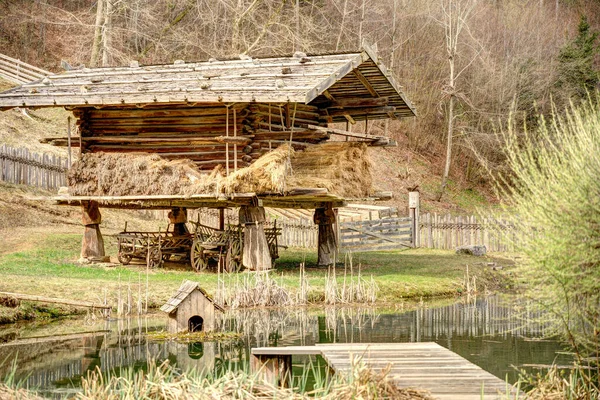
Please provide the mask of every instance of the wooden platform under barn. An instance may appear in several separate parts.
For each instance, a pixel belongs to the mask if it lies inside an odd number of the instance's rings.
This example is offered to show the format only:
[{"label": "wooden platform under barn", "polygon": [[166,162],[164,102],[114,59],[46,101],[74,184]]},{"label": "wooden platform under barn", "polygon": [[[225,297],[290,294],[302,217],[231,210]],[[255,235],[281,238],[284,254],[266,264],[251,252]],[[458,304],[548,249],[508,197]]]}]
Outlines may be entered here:
[{"label": "wooden platform under barn", "polygon": [[507,398],[506,393],[512,389],[507,383],[453,352],[435,343],[426,342],[424,343],[377,343],[355,344],[328,344],[309,346],[265,347],[252,349],[252,358],[251,365],[254,371],[262,371],[268,379],[277,379],[277,374],[285,374],[291,367],[291,357],[295,355],[320,355],[324,358],[335,373],[349,373],[356,362],[362,362],[377,371],[391,365],[389,376],[396,381],[399,387],[425,389],[429,390],[434,398],[442,400],[498,400]]}]

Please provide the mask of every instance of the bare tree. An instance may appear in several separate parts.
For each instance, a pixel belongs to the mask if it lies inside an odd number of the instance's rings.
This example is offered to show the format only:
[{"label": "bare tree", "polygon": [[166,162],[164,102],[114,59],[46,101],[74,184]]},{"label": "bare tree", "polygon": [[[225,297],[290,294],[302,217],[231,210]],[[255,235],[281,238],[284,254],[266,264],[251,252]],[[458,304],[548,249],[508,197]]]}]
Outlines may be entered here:
[{"label": "bare tree", "polygon": [[442,12],[441,19],[437,22],[444,28],[445,46],[448,62],[448,80],[443,92],[449,97],[447,108],[447,130],[446,153],[445,165],[438,197],[438,201],[440,201],[446,189],[452,158],[452,146],[454,133],[455,111],[455,104],[457,96],[457,90],[456,83],[458,78],[474,60],[474,58],[465,66],[461,70],[457,72],[457,58],[459,54],[459,46],[461,38],[461,34],[469,29],[468,24],[468,19],[476,4],[477,0],[441,0],[441,10]]},{"label": "bare tree", "polygon": [[104,0],[106,1],[104,9],[105,9],[104,24],[102,31],[102,66],[109,66],[109,54],[112,48],[112,25],[113,3],[116,0]]},{"label": "bare tree", "polygon": [[94,33],[91,56],[90,61],[90,66],[95,68],[98,64],[98,59],[101,51],[102,39],[102,34],[104,18],[104,0],[97,0],[97,4],[95,24]]}]

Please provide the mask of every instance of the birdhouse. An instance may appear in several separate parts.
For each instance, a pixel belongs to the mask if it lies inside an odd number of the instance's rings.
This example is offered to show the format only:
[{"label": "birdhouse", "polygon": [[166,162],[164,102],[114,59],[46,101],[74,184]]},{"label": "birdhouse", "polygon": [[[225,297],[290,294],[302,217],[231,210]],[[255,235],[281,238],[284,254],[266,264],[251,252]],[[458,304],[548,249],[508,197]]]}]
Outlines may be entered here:
[{"label": "birdhouse", "polygon": [[182,284],[178,290],[160,309],[168,314],[168,329],[169,333],[190,332],[211,331],[215,330],[217,325],[216,319],[219,314],[224,312],[223,308],[216,304],[212,298],[201,288],[197,282],[186,280]]}]

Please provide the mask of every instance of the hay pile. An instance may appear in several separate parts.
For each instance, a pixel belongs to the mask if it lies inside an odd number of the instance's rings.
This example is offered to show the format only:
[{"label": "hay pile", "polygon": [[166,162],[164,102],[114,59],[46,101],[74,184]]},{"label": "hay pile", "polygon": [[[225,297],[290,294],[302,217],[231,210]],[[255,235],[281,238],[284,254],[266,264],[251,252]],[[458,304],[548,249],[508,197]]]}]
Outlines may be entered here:
[{"label": "hay pile", "polygon": [[67,176],[70,195],[103,196],[148,195],[165,195],[222,194],[250,192],[263,193],[273,192],[285,193],[285,177],[288,170],[290,149],[285,146],[277,149],[263,156],[248,168],[242,168],[225,178],[223,167],[219,166],[208,174],[200,172],[192,160],[165,160],[156,154],[141,154],[96,153],[84,154],[81,159],[72,166]]},{"label": "hay pile", "polygon": [[[67,177],[69,188],[69,194],[74,195],[121,196],[128,195],[143,195],[174,194],[189,195],[195,193],[209,193],[216,190],[217,179],[210,179],[219,176],[219,172],[216,168],[210,176],[200,173],[194,164],[189,160],[168,161],[163,159],[158,154],[146,155],[136,155],[100,152],[96,153],[84,154],[79,161],[75,163],[69,171]],[[203,188],[197,192],[197,187]]]},{"label": "hay pile", "polygon": [[329,192],[347,198],[354,198],[369,197],[372,187],[371,164],[367,152],[367,144],[354,142],[330,142],[310,147],[302,153],[296,153],[292,158],[292,166],[293,174],[288,181],[288,187],[312,187],[327,188]]},{"label": "hay pile", "polygon": [[288,189],[297,187],[312,188],[327,188],[329,192],[346,197],[367,197],[372,185],[371,167],[364,144],[339,142],[313,146],[303,152],[294,152],[290,146],[283,145],[264,155],[247,168],[242,168],[226,177],[222,166],[217,167],[209,173],[202,173],[191,160],[164,160],[157,154],[94,153],[84,154],[80,160],[73,165],[68,174],[69,195],[98,196],[156,195],[228,194],[253,192],[258,194],[273,193],[285,194]]}]

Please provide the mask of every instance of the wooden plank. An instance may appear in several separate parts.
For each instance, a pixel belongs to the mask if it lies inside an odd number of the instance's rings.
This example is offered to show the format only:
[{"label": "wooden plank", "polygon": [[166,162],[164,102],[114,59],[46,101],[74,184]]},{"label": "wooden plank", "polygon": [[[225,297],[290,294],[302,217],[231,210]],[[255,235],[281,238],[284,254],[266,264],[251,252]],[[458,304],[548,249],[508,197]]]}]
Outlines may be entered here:
[{"label": "wooden plank", "polygon": [[389,140],[388,138],[381,136],[377,136],[364,133],[353,132],[337,129],[312,125],[308,125],[308,129],[317,130],[326,133],[330,134],[334,134],[343,136],[356,138],[374,141]]},{"label": "wooden plank", "polygon": [[25,294],[5,292],[0,292],[0,296],[14,297],[20,300],[39,302],[60,304],[93,308],[106,309],[110,309],[112,306],[103,305],[95,303],[85,301],[81,301],[65,299],[52,298],[48,297]]},{"label": "wooden plank", "polygon": [[373,369],[385,368],[391,364],[389,377],[401,386],[428,389],[435,398],[447,400],[480,400],[482,392],[486,399],[504,398],[501,393],[511,390],[505,382],[447,349],[434,343],[368,343],[364,344],[318,344],[314,346],[293,346],[281,348],[261,348],[252,350],[252,354],[263,354],[267,357],[277,357],[281,355],[311,355],[320,353],[337,373],[349,373],[355,364],[352,360],[358,358]]}]

